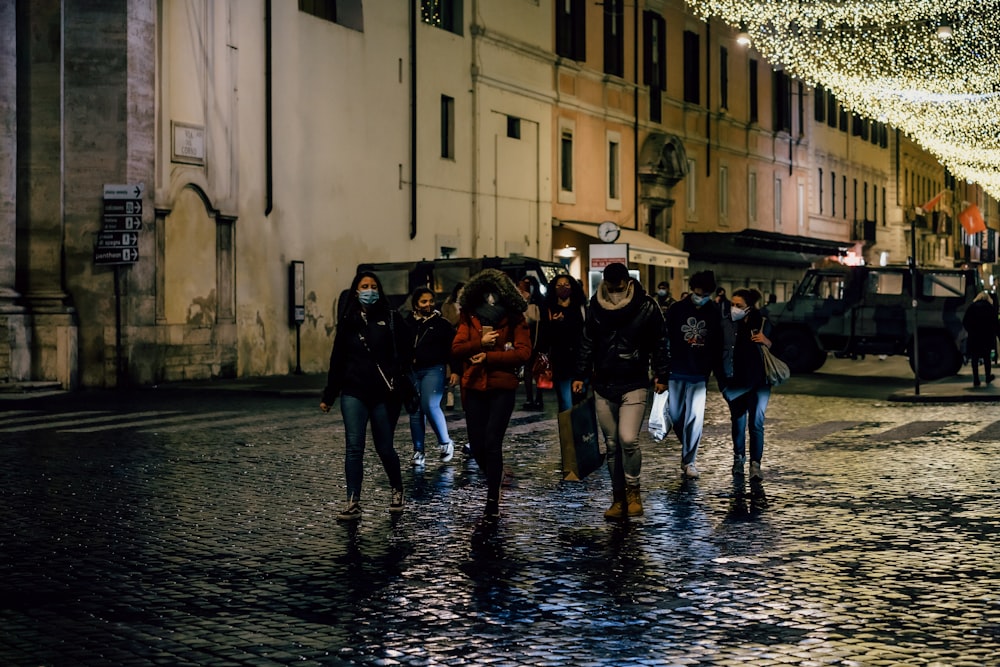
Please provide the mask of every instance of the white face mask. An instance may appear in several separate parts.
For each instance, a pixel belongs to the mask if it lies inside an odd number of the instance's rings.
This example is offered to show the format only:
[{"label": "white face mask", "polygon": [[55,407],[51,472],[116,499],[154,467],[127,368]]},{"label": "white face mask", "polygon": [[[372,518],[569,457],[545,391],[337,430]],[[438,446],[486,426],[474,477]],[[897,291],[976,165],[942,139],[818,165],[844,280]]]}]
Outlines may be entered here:
[{"label": "white face mask", "polygon": [[731,309],[731,316],[733,321],[740,321],[747,315],[749,308],[740,308],[733,306]]}]

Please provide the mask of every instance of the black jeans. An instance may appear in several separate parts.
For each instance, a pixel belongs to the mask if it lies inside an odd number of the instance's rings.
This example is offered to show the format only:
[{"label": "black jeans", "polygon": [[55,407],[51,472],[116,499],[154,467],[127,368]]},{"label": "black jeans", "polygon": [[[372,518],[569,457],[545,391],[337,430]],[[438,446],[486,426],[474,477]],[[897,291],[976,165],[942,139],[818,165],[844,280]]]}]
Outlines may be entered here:
[{"label": "black jeans", "polygon": [[486,476],[488,489],[487,499],[498,499],[503,473],[503,463],[502,448],[503,440],[515,403],[515,389],[493,389],[485,391],[477,391],[467,390],[463,398],[463,406],[465,410],[469,443],[472,455],[480,469]]}]

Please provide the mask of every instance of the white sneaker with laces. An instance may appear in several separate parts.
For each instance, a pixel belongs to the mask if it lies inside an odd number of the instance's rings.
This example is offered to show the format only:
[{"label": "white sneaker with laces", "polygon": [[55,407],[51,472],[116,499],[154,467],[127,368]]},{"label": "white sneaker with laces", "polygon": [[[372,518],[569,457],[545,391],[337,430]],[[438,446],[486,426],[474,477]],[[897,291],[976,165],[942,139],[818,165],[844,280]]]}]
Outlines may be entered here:
[{"label": "white sneaker with laces", "polygon": [[411,462],[414,467],[423,467],[425,464],[425,456],[423,452],[415,451],[412,456]]},{"label": "white sneaker with laces", "polygon": [[454,453],[454,444],[450,442],[441,445],[440,458],[441,462],[446,463],[451,461],[453,457]]}]

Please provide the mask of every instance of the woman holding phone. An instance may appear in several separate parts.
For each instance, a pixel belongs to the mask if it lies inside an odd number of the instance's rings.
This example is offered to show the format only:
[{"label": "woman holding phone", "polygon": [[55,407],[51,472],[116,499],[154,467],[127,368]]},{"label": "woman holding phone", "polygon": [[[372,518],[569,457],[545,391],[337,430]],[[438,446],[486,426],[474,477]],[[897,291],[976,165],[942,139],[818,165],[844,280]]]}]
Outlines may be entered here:
[{"label": "woman holding phone", "polygon": [[757,289],[739,288],[732,293],[727,312],[722,313],[724,345],[716,374],[723,395],[730,409],[734,460],[732,469],[734,477],[743,478],[747,457],[747,431],[749,431],[749,473],[751,482],[759,482],[762,478],[761,466],[764,444],[764,423],[771,388],[766,378],[760,345],[771,347],[770,324],[757,308],[763,296]]},{"label": "woman holding phone", "polygon": [[484,269],[466,284],[460,297],[460,321],[451,349],[455,367],[461,367],[461,402],[465,411],[469,443],[472,455],[487,481],[486,519],[493,522],[499,518],[500,489],[503,476],[502,444],[514,407],[516,390],[519,383],[516,371],[531,357],[530,332],[523,313],[527,305],[510,278],[504,272],[494,269]]}]

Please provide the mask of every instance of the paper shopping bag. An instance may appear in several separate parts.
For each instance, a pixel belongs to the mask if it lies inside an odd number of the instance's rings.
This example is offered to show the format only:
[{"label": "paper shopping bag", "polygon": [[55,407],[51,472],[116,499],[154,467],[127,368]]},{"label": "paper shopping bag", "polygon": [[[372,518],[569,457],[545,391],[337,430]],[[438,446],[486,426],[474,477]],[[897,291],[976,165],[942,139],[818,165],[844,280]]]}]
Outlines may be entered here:
[{"label": "paper shopping bag", "polygon": [[580,481],[603,465],[606,453],[601,446],[597,422],[594,397],[592,395],[583,401],[575,405],[571,409],[559,413],[558,418],[564,480],[573,481]]}]

